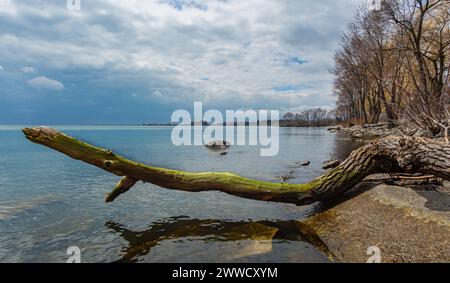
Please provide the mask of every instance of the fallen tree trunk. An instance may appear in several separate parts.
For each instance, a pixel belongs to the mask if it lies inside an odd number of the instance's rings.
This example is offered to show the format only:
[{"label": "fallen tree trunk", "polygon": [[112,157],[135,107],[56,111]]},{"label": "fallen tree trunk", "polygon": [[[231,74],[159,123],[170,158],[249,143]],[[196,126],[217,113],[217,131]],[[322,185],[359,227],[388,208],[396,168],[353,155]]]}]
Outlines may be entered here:
[{"label": "fallen tree trunk", "polygon": [[35,143],[43,145],[65,154],[75,159],[83,161],[123,178],[116,187],[106,198],[106,202],[112,202],[119,196],[131,189],[136,182],[141,181],[154,184],[167,189],[191,192],[212,191],[219,191],[232,195],[249,199],[274,202],[290,203],[298,205],[306,205],[319,201],[331,200],[351,189],[369,175],[377,173],[419,173],[428,174],[450,180],[450,145],[433,140],[423,138],[399,137],[389,137],[375,141],[355,151],[341,165],[306,184],[297,184],[275,183],[253,180],[229,173],[193,173],[154,167],[132,161],[115,154],[111,151],[90,145],[51,128],[41,127],[23,129],[26,138]]}]

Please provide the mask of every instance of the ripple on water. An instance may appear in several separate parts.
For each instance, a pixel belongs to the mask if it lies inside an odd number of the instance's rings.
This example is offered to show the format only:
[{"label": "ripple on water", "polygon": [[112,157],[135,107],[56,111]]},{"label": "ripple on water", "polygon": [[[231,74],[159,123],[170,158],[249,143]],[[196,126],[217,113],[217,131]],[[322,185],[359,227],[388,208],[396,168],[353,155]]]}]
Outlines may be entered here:
[{"label": "ripple on water", "polygon": [[[95,168],[24,140],[20,127],[0,126],[0,187],[2,194],[0,205],[0,262],[66,262],[66,248],[77,245],[82,251],[82,260],[86,262],[111,262],[116,260],[155,262],[179,261],[186,262],[254,261],[259,262],[302,262],[327,260],[320,252],[301,238],[289,221],[301,219],[313,211],[313,207],[299,208],[294,206],[246,200],[216,192],[188,193],[165,190],[149,184],[139,184],[112,204],[104,204],[104,195],[113,188],[119,178]],[[323,129],[281,129],[280,154],[271,158],[260,158],[258,148],[244,147],[232,147],[224,158],[201,147],[175,147],[170,144],[171,127],[95,127],[61,126],[69,134],[112,150],[133,159],[158,166],[191,171],[230,171],[249,177],[275,182],[278,176],[285,175],[292,171],[295,178],[289,182],[305,182],[321,174],[321,163],[339,152],[343,142]],[[311,160],[311,166],[292,169],[288,167],[302,160]]]}]

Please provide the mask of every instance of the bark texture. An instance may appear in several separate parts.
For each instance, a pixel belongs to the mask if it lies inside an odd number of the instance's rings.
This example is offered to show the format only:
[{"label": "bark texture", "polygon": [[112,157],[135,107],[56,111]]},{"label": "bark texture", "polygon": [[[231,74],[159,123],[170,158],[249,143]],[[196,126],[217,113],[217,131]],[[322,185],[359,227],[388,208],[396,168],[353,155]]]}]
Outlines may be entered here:
[{"label": "bark texture", "polygon": [[154,184],[167,189],[191,192],[212,191],[219,191],[236,196],[249,199],[274,202],[290,203],[298,205],[307,205],[315,202],[332,200],[352,188],[369,175],[376,173],[424,173],[450,180],[450,145],[429,139],[405,137],[388,137],[373,142],[355,151],[341,165],[306,184],[293,184],[265,182],[246,178],[230,173],[207,172],[203,173],[192,173],[155,167],[135,162],[118,155],[109,150],[97,147],[78,140],[54,129],[44,127],[23,129],[26,138],[35,143],[43,145],[76,159],[90,164],[123,178],[116,187],[106,198],[106,202],[112,202],[119,196],[131,189],[136,182],[141,181]]}]

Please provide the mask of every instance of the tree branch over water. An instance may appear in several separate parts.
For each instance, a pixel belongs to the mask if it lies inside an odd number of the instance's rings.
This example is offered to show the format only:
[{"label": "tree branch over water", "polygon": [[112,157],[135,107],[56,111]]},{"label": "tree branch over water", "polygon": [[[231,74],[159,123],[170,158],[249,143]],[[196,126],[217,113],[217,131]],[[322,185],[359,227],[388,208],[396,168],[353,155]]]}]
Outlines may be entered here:
[{"label": "tree branch over water", "polygon": [[389,137],[375,141],[355,151],[341,165],[308,183],[302,184],[270,183],[246,178],[230,173],[219,173],[215,172],[195,173],[160,168],[138,163],[116,154],[109,150],[94,146],[76,139],[54,129],[44,127],[23,129],[26,138],[32,142],[43,145],[73,158],[95,166],[106,171],[123,178],[116,187],[106,198],[106,202],[112,202],[119,196],[128,191],[139,181],[156,185],[168,189],[189,192],[218,191],[243,198],[263,201],[289,203],[299,205],[306,205],[319,201],[327,201],[336,198],[352,188],[369,175],[377,173],[424,173],[450,180],[450,145],[429,139],[405,137]]}]

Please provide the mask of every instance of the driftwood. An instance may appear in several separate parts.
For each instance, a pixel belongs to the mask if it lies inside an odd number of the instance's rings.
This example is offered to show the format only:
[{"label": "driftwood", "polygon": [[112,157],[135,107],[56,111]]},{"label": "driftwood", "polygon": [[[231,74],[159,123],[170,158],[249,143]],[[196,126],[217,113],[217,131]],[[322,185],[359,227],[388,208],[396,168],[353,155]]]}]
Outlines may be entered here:
[{"label": "driftwood", "polygon": [[112,202],[119,196],[131,189],[136,182],[141,181],[154,184],[167,189],[191,192],[212,191],[219,191],[232,195],[249,199],[274,202],[290,203],[298,205],[306,205],[319,201],[326,201],[334,199],[352,188],[369,175],[377,173],[420,173],[434,176],[450,180],[450,145],[426,138],[404,137],[388,137],[373,142],[353,152],[348,159],[332,170],[306,184],[293,184],[265,182],[241,177],[230,173],[192,173],[154,167],[132,161],[116,154],[111,151],[90,145],[51,128],[42,127],[22,129],[26,138],[35,143],[43,145],[65,154],[73,158],[90,164],[123,178],[116,187],[106,198],[106,202]]}]

